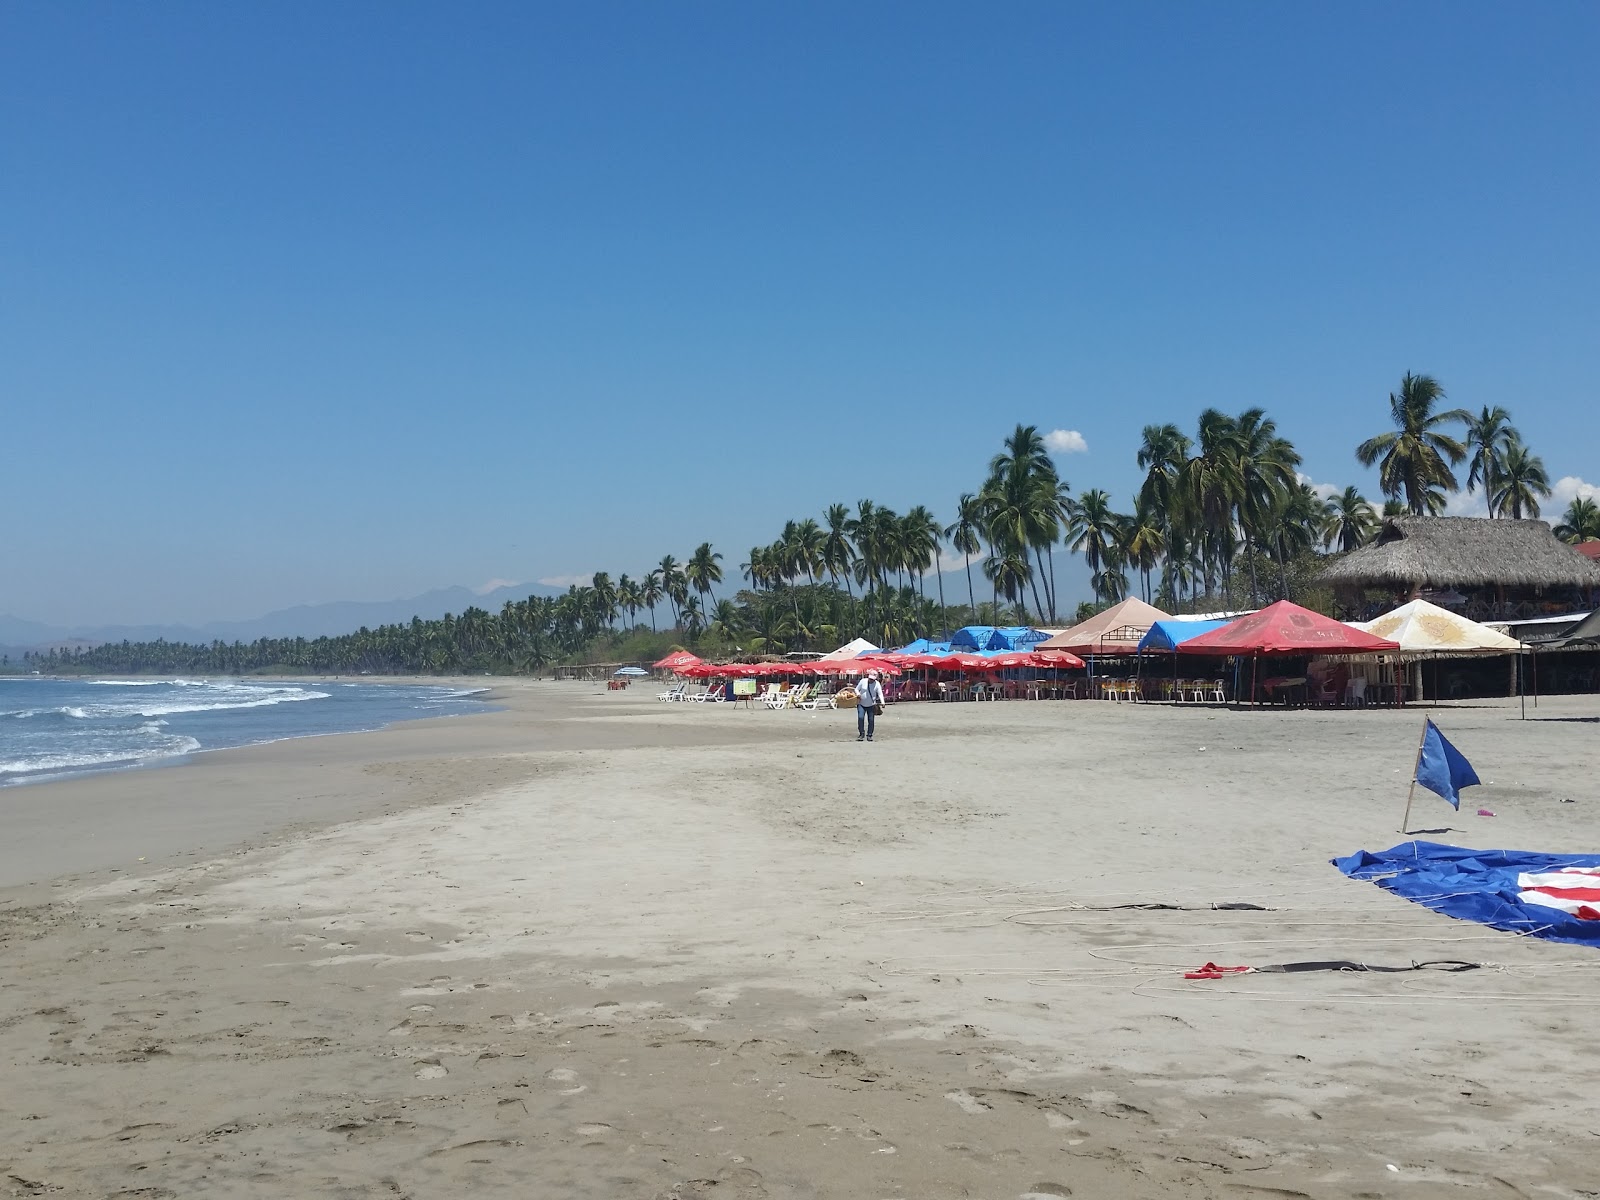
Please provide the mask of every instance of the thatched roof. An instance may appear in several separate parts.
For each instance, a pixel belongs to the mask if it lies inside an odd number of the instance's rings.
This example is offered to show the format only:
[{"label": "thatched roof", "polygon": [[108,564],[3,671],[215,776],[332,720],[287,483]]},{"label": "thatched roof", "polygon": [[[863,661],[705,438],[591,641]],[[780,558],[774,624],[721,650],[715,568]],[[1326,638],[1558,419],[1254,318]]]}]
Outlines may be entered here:
[{"label": "thatched roof", "polygon": [[1548,525],[1538,520],[1403,516],[1386,518],[1375,541],[1332,562],[1321,572],[1322,581],[1338,586],[1521,587],[1544,588],[1600,586],[1600,568],[1556,538]]}]

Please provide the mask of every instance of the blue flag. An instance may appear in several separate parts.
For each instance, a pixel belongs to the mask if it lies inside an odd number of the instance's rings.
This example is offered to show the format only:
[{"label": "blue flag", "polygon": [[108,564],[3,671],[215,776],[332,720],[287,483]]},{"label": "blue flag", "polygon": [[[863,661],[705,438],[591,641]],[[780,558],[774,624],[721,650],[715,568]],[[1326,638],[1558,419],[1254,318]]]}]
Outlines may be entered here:
[{"label": "blue flag", "polygon": [[1415,776],[1415,782],[1443,797],[1459,810],[1459,789],[1481,783],[1471,764],[1442,734],[1428,718]]}]

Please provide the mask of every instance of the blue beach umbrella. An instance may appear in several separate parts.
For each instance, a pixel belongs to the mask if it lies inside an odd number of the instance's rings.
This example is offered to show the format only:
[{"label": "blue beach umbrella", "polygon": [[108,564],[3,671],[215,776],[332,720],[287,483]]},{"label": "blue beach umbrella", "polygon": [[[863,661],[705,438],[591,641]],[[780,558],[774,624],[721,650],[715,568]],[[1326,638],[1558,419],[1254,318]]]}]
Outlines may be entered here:
[{"label": "blue beach umbrella", "polygon": [[648,675],[648,671],[642,668],[633,666],[627,666],[620,668],[614,672],[614,676],[625,676],[642,677]]}]

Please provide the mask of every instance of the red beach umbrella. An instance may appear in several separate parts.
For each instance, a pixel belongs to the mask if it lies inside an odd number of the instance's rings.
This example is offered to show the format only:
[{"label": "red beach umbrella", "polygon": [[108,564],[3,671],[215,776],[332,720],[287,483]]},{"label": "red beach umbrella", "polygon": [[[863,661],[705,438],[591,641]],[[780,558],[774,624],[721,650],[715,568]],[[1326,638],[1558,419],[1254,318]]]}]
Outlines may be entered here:
[{"label": "red beach umbrella", "polygon": [[1058,650],[1043,650],[1030,653],[1028,665],[1045,668],[1081,668],[1085,666],[1084,660],[1069,652]]}]

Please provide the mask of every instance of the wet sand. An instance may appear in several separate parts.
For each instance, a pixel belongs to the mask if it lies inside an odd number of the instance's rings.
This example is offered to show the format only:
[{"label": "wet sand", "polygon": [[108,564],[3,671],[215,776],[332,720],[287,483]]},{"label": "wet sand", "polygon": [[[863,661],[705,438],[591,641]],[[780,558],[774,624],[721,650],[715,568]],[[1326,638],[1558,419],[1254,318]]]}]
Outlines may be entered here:
[{"label": "wet sand", "polygon": [[[655,704],[651,689],[509,684],[507,712],[218,754],[188,766],[13,790],[66,798],[33,810],[45,846],[52,812],[83,821],[125,805],[160,824],[147,852],[104,837],[86,854],[65,824],[54,831],[73,877],[14,888],[0,917],[1,1177],[17,1195],[856,1197],[993,1196],[1582,1196],[1600,1190],[1600,1037],[1594,1022],[1595,952],[1517,938],[1435,915],[1332,870],[1328,857],[1394,844],[1420,713],[1240,712],[1063,702],[891,706],[874,746],[855,744],[851,716]],[[1593,768],[1600,700],[1546,700],[1526,723],[1505,705],[1440,709],[1438,718],[1486,779],[1458,813],[1422,796],[1412,823],[1441,841],[1545,850],[1600,849],[1600,793]],[[1260,965],[1328,958],[1387,964],[1455,958],[1494,965],[1462,974],[1273,974],[1191,983],[1181,973],[1207,961]]]}]

